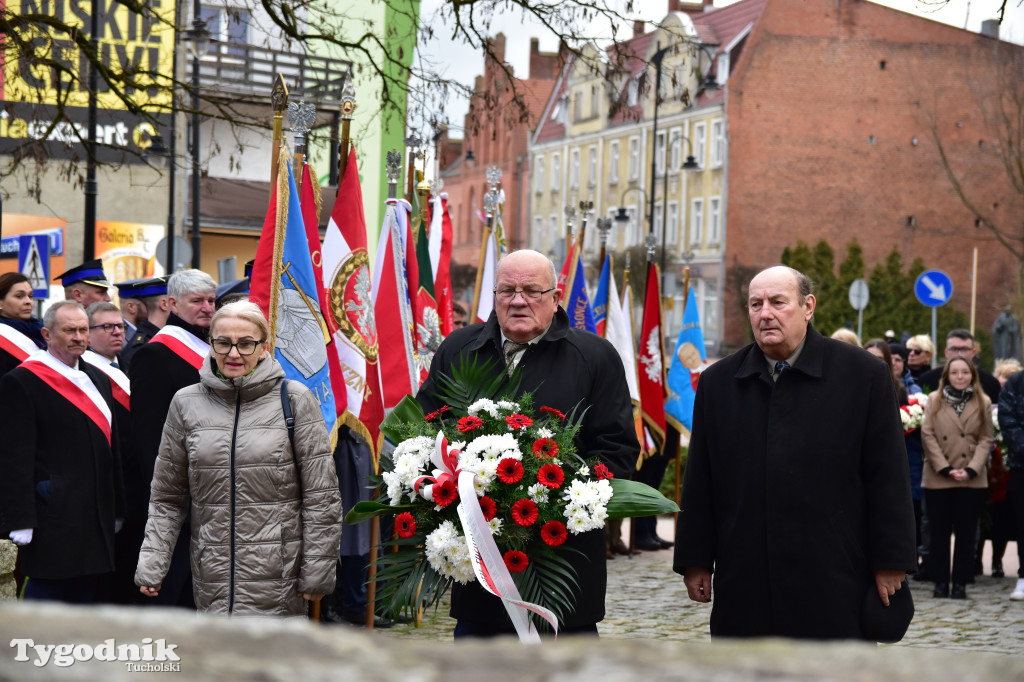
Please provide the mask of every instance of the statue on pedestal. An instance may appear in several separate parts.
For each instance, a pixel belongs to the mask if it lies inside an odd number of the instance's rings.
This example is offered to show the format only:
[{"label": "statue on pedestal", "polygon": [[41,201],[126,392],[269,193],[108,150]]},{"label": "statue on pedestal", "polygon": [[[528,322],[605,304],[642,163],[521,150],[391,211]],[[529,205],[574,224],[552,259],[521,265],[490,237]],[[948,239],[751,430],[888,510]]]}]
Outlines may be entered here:
[{"label": "statue on pedestal", "polygon": [[997,318],[993,326],[992,333],[993,352],[996,359],[1012,358],[1021,360],[1021,326],[1017,318],[1012,313],[1009,305],[1004,310]]}]

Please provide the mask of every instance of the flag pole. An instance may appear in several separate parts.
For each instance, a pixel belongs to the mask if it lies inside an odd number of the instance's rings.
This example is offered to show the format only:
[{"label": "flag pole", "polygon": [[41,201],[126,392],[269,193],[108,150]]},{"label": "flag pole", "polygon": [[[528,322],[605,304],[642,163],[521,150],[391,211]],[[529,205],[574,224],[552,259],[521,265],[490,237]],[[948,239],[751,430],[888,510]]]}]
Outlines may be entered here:
[{"label": "flag pole", "polygon": [[[484,231],[475,282],[471,313],[473,317],[469,323],[475,322],[481,297],[483,272],[486,260],[488,242],[494,230],[496,213],[499,209],[499,194],[497,188],[502,174],[500,169],[496,166],[492,166],[484,173],[491,188],[484,196],[483,201],[487,219],[486,227]],[[500,258],[500,249],[496,249],[495,259]]]},{"label": "flag pole", "polygon": [[342,122],[340,146],[339,171],[339,186],[340,184],[340,178],[344,176],[350,151],[350,127],[356,105],[355,100],[355,91],[350,78],[343,87],[340,110],[340,117]]},{"label": "flag pole", "polygon": [[271,177],[270,187],[272,196],[277,183],[280,161],[280,153],[282,142],[283,112],[287,109],[288,95],[288,89],[281,74],[278,74],[271,93],[271,99],[273,110],[273,131]]},{"label": "flag pole", "polygon": [[301,100],[297,103],[289,103],[288,108],[288,116],[294,138],[293,172],[297,188],[301,193],[302,172],[304,163],[306,146],[308,139],[308,134],[316,117],[316,110],[314,105]]}]

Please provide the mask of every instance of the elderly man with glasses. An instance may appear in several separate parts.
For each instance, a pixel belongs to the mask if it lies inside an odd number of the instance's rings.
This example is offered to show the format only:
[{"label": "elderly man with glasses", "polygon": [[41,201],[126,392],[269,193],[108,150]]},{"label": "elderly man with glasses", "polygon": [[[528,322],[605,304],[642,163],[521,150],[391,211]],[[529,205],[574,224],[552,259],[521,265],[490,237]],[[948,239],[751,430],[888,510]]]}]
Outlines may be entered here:
[{"label": "elderly man with glasses", "polygon": [[[452,367],[467,359],[479,365],[491,360],[495,372],[520,373],[520,393],[532,392],[535,405],[555,408],[565,413],[586,411],[577,438],[578,452],[585,456],[597,455],[616,477],[629,477],[640,451],[632,420],[632,411],[623,364],[613,346],[601,337],[571,328],[568,315],[559,305],[562,293],[556,286],[555,268],[549,259],[537,251],[523,250],[508,254],[498,265],[494,290],[495,309],[486,322],[454,330],[440,346],[416,398],[428,413],[443,406],[436,394],[440,375],[450,375]],[[560,625],[559,633],[597,634],[597,623],[603,619],[606,581],[605,532],[597,530],[570,537],[566,544],[579,551],[569,559],[577,573],[575,608]],[[515,632],[501,602],[475,583],[453,586],[451,614],[457,621],[455,636],[487,637]]]},{"label": "elderly man with glasses", "polygon": [[[947,334],[944,354],[947,361],[960,356],[976,363],[977,347],[973,335],[966,329],[953,329]],[[995,377],[979,368],[978,370],[980,383],[985,393],[994,405],[998,404],[1001,385]],[[918,384],[930,390],[935,390],[938,386],[942,373],[943,367],[941,366],[923,373],[917,380]]]}]

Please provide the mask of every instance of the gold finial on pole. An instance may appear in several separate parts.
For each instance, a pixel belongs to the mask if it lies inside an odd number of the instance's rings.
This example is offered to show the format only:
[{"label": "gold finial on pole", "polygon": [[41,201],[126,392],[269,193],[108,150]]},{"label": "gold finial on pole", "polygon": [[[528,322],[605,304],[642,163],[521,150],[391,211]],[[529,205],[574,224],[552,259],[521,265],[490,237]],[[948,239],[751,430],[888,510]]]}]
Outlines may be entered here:
[{"label": "gold finial on pole", "polygon": [[340,109],[340,116],[342,124],[340,146],[339,173],[339,178],[343,177],[345,172],[350,151],[350,128],[356,106],[354,86],[352,84],[351,78],[348,78],[343,88]]},{"label": "gold finial on pole", "polygon": [[273,192],[277,185],[280,161],[280,153],[282,142],[283,112],[286,110],[288,102],[288,90],[282,75],[278,74],[271,93],[271,101],[273,109],[273,133],[271,179],[271,191]]}]

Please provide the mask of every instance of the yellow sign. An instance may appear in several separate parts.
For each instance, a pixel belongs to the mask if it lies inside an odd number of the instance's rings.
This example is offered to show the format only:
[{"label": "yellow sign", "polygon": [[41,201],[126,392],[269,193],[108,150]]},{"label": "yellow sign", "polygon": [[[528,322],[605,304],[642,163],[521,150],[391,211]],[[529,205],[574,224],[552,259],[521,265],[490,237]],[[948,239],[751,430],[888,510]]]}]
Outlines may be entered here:
[{"label": "yellow sign", "polygon": [[95,253],[102,260],[104,272],[113,284],[134,279],[148,278],[164,274],[164,269],[156,260],[156,246],[166,233],[166,225],[106,221],[97,221],[96,228]]},{"label": "yellow sign", "polygon": [[[171,0],[151,0],[138,4],[142,11],[134,11],[118,0],[97,0],[99,26],[98,36],[100,60],[104,66],[120,74],[133,74],[125,79],[122,94],[136,105],[155,112],[171,105],[175,2]],[[23,24],[11,22],[18,39],[4,41],[5,59],[1,97],[4,101],[54,105],[62,101],[69,107],[86,107],[88,103],[88,82],[89,62],[72,35],[57,32],[41,22]],[[12,17],[36,15],[50,17],[77,30],[78,40],[88,40],[91,0],[8,0],[5,14]],[[100,78],[97,101],[100,109],[128,109],[122,97]],[[29,44],[36,59],[32,59],[17,49],[19,44]]]}]

